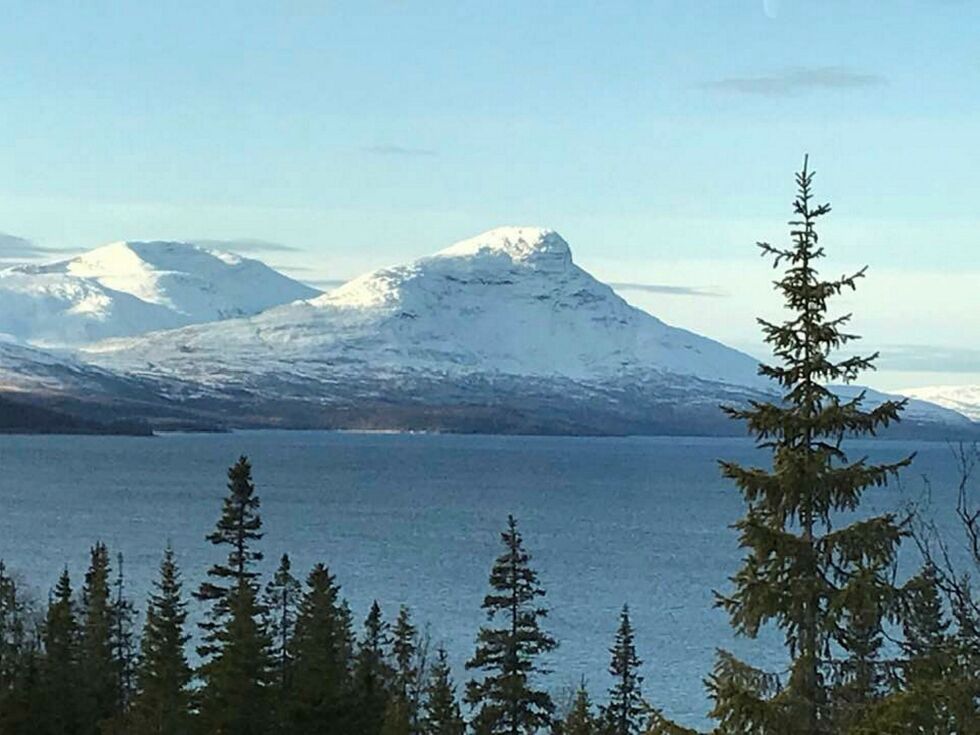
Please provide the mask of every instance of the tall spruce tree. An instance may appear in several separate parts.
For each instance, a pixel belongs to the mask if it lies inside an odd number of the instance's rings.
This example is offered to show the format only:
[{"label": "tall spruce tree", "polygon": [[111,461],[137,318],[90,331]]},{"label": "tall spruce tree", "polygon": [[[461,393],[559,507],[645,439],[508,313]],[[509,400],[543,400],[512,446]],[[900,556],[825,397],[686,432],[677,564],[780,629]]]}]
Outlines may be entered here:
[{"label": "tall spruce tree", "polygon": [[[409,607],[402,605],[392,630],[392,654],[394,670],[393,683],[393,715],[399,723],[406,722],[408,732],[414,734],[419,732],[420,702],[424,685],[427,648],[427,638],[423,638],[412,621]],[[405,729],[400,723],[397,728]]]},{"label": "tall spruce tree", "polygon": [[191,730],[191,697],[189,689],[192,673],[183,649],[190,637],[185,630],[187,616],[186,603],[183,598],[181,577],[172,547],[168,544],[165,550],[153,591],[150,596],[141,641],[141,655],[137,672],[137,693],[133,703],[131,720],[136,731],[150,735],[181,735]]},{"label": "tall spruce tree", "polygon": [[272,655],[274,663],[274,674],[281,699],[287,698],[291,679],[292,656],[290,650],[290,642],[294,633],[298,608],[302,592],[302,585],[292,573],[289,554],[283,554],[276,572],[266,586],[264,603],[268,616],[268,626],[272,643]]},{"label": "tall spruce tree", "polygon": [[0,559],[0,733],[10,733],[14,735],[35,732],[39,696],[37,634],[33,619],[33,609],[19,589],[17,583]]},{"label": "tall spruce tree", "polygon": [[444,648],[440,647],[437,652],[435,662],[430,673],[425,693],[424,713],[422,717],[420,730],[423,735],[464,735],[465,725],[457,698],[447,654]]},{"label": "tall spruce tree", "polygon": [[82,732],[81,706],[80,647],[80,635],[77,611],[68,570],[66,568],[60,576],[49,603],[43,629],[43,643],[44,649],[41,672],[42,697],[36,731],[52,735],[74,734]]},{"label": "tall spruce tree", "polygon": [[353,675],[354,717],[350,724],[352,735],[379,735],[385,722],[385,715],[389,708],[390,689],[393,677],[393,672],[388,662],[388,647],[390,643],[389,625],[384,621],[379,603],[374,601],[364,622],[364,631],[358,646]]},{"label": "tall spruce tree", "polygon": [[258,572],[253,568],[262,558],[262,553],[252,547],[262,537],[259,499],[255,492],[249,461],[244,456],[228,470],[228,494],[214,532],[205,537],[214,545],[230,547],[227,562],[214,564],[208,572],[210,580],[203,583],[196,594],[197,599],[210,604],[208,618],[201,626],[204,632],[203,641],[197,652],[205,659],[198,672],[204,686],[200,698],[200,716],[203,726],[208,732],[244,735],[267,733],[272,726],[270,687],[271,679],[270,641],[264,622],[264,610],[258,598]]},{"label": "tall spruce tree", "polygon": [[135,686],[135,678],[137,662],[137,644],[135,632],[136,618],[135,606],[125,593],[124,561],[123,554],[118,552],[116,574],[111,612],[111,623],[110,646],[116,674],[116,684],[117,714],[125,713],[132,698]]},{"label": "tall spruce tree", "polygon": [[97,733],[101,724],[118,714],[117,679],[118,671],[112,648],[113,622],[113,609],[110,584],[111,569],[108,549],[104,543],[98,541],[90,552],[90,563],[86,574],[81,596],[82,615],[80,660],[82,717],[84,732]]},{"label": "tall spruce tree", "polygon": [[344,731],[350,712],[346,702],[350,694],[351,636],[349,613],[340,599],[340,589],[334,577],[323,564],[317,564],[309,573],[297,616],[294,634],[290,642],[293,678],[286,716],[286,731],[311,735],[327,735]]},{"label": "tall spruce tree", "polygon": [[532,735],[552,726],[554,705],[548,692],[534,687],[534,675],[549,673],[540,662],[541,656],[554,650],[558,643],[542,629],[541,622],[547,615],[547,609],[538,602],[546,593],[539,583],[537,574],[530,566],[530,556],[525,549],[514,517],[509,515],[507,529],[500,535],[506,551],[494,561],[490,576],[491,591],[482,603],[489,624],[479,630],[475,654],[466,664],[467,669],[483,671],[483,677],[468,682],[466,700],[476,711],[471,724],[477,735]]},{"label": "tall spruce tree", "polygon": [[638,674],[642,662],[637,656],[635,646],[635,634],[630,620],[628,606],[624,604],[620,616],[620,621],[613,646],[610,650],[611,658],[609,672],[615,681],[609,691],[608,704],[602,708],[602,721],[604,732],[608,735],[638,735],[646,730],[649,708],[642,696],[641,685],[644,678]]},{"label": "tall spruce tree", "polygon": [[818,243],[816,221],[830,211],[830,205],[813,203],[812,175],[806,161],[796,180],[798,189],[791,226],[792,245],[783,249],[760,242],[763,254],[773,258],[775,268],[785,266],[776,284],[789,314],[781,324],[759,320],[777,363],[760,367],[760,374],[772,379],[781,392],[781,401],[752,401],[748,408],[725,408],[732,418],[745,421],[749,431],[772,456],[771,469],[722,462],[723,475],[737,483],[747,505],[746,515],[735,524],[746,557],[732,581],[735,591],[718,599],[738,633],[754,638],[764,625],[773,624],[782,630],[792,664],[786,682],[755,669],[722,652],[708,683],[721,733],[794,733],[811,735],[834,732],[838,716],[832,696],[834,675],[840,669],[832,654],[855,629],[852,623],[874,630],[880,616],[892,606],[895,591],[888,574],[904,531],[894,515],[887,514],[848,523],[838,513],[858,509],[865,488],[883,485],[912,459],[876,465],[863,458],[851,462],[841,445],[847,436],[870,434],[898,419],[903,403],[888,401],[864,411],[862,394],[842,400],[827,384],[852,382],[863,371],[872,367],[876,355],[833,358],[833,353],[856,337],[844,331],[851,315],[829,316],[832,298],[855,287],[865,270],[834,280],[822,280],[816,266],[825,253]]}]

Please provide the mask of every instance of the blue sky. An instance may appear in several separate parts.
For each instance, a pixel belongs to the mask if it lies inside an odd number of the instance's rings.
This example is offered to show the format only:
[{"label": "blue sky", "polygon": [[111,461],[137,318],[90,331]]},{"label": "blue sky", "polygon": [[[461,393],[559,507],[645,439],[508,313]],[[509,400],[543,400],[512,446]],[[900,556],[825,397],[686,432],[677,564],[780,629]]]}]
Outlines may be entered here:
[{"label": "blue sky", "polygon": [[825,233],[831,272],[870,263],[867,290],[844,305],[858,310],[857,329],[886,354],[878,384],[888,387],[940,382],[980,382],[980,212],[976,174],[980,166],[980,4],[966,1],[869,2],[727,0],[723,2],[305,2],[3,3],[0,21],[0,231],[46,248],[87,247],[118,239],[260,240],[280,245],[254,254],[305,279],[346,278],[369,268],[417,257],[499,224],[553,226],[569,241],[579,263],[604,279],[714,291],[720,297],[624,289],[629,300],[673,322],[758,352],[754,315],[776,307],[768,291],[769,274],[752,249],[755,240],[784,238],[794,170],[806,150],[818,171],[818,193],[835,205]]}]

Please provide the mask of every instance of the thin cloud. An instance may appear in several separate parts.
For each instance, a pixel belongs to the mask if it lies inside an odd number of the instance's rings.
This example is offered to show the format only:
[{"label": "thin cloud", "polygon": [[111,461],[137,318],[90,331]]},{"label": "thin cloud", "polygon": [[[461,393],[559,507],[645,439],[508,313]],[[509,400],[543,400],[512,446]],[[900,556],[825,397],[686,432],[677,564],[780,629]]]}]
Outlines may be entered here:
[{"label": "thin cloud", "polygon": [[431,157],[437,155],[437,151],[432,149],[411,147],[396,145],[381,144],[362,148],[363,152],[373,155],[381,156],[402,157]]},{"label": "thin cloud", "polygon": [[25,260],[34,260],[81,252],[82,248],[58,248],[41,246],[28,239],[5,233],[0,233],[0,260],[10,260],[14,259]]},{"label": "thin cloud", "polygon": [[623,282],[610,282],[608,285],[617,290],[630,290],[651,293],[686,296],[709,297],[717,298],[728,296],[725,293],[711,289],[699,287]]},{"label": "thin cloud", "polygon": [[888,81],[880,75],[860,72],[841,66],[826,66],[824,67],[805,67],[789,69],[776,74],[751,77],[733,77],[707,82],[699,86],[703,89],[719,92],[775,97],[789,96],[806,92],[826,90],[857,90],[884,86]]},{"label": "thin cloud", "polygon": [[980,372],[980,349],[954,346],[916,345],[891,345],[881,349],[879,368],[896,371],[923,372],[963,373]]},{"label": "thin cloud", "polygon": [[321,289],[327,290],[338,287],[348,281],[335,279],[303,279],[303,283]]},{"label": "thin cloud", "polygon": [[266,240],[249,238],[240,239],[209,239],[191,240],[192,243],[203,247],[229,250],[239,253],[302,252],[302,248]]}]

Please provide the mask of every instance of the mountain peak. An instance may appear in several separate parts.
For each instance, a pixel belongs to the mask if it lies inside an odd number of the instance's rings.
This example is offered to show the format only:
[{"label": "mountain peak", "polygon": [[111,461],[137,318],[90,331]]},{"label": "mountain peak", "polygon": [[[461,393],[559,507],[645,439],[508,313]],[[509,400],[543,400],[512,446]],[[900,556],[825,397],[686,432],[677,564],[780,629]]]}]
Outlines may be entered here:
[{"label": "mountain peak", "polygon": [[438,253],[433,257],[442,258],[476,257],[485,258],[507,258],[513,262],[531,265],[537,267],[566,267],[572,263],[571,251],[566,241],[556,231],[535,227],[508,226],[492,229],[474,237],[456,243]]}]

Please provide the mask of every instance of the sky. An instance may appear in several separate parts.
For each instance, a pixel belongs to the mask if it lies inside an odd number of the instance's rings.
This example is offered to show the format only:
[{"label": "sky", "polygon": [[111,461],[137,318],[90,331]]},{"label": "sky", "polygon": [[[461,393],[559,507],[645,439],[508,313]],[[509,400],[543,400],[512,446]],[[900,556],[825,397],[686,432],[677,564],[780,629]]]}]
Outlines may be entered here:
[{"label": "sky", "polygon": [[330,1],[228,2],[8,2],[0,13],[0,260],[46,258],[124,238],[223,242],[309,282],[332,281],[427,254],[495,226],[515,224],[553,227],[570,243],[576,261],[635,304],[668,321],[763,356],[755,317],[778,315],[771,270],[757,255],[755,241],[786,242],[794,171],[809,153],[818,196],[834,205],[822,233],[828,276],[868,264],[868,276],[857,294],[841,299],[867,349],[883,353],[873,384],[886,390],[923,385],[980,383],[980,54],[976,53],[980,3],[949,0],[839,2],[791,0],[547,2]]}]

